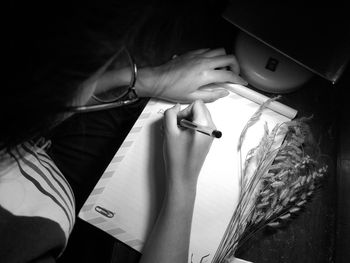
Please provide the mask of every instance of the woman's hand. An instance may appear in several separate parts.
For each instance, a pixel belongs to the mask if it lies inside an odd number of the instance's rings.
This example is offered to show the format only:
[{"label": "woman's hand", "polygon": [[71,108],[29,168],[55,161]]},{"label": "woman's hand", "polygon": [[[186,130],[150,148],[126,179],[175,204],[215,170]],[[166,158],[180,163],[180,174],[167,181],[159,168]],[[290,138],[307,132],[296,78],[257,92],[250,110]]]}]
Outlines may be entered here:
[{"label": "woman's hand", "polygon": [[180,111],[180,105],[178,104],[166,111],[164,118],[164,154],[167,173],[170,185],[171,186],[179,187],[178,189],[186,188],[192,191],[195,190],[199,173],[212,143],[213,137],[188,129],[182,128],[178,126],[178,120],[183,118],[190,120],[199,124],[215,128],[209,112],[205,105],[202,101],[197,100],[182,111]]},{"label": "woman's hand", "polygon": [[188,262],[191,225],[195,199],[197,181],[199,173],[211,145],[213,138],[209,136],[188,129],[184,129],[178,126],[178,120],[184,118],[195,122],[202,125],[206,125],[215,128],[208,110],[202,101],[196,101],[181,112],[179,103],[165,112],[163,125],[164,141],[164,153],[166,172],[168,179],[168,187],[163,200],[162,207],[152,231],[145,244],[140,262],[144,263],[155,262]]},{"label": "woman's hand", "polygon": [[199,99],[205,102],[211,102],[228,95],[228,91],[213,84],[229,82],[244,85],[248,84],[238,76],[239,72],[239,66],[236,58],[232,55],[227,55],[224,49],[217,49],[213,50],[205,49],[199,49],[180,56],[176,56],[168,62],[160,66],[152,68],[144,68],[139,70],[138,79],[136,83],[136,90],[139,96],[144,97],[155,97],[170,101],[184,103],[188,103]]}]

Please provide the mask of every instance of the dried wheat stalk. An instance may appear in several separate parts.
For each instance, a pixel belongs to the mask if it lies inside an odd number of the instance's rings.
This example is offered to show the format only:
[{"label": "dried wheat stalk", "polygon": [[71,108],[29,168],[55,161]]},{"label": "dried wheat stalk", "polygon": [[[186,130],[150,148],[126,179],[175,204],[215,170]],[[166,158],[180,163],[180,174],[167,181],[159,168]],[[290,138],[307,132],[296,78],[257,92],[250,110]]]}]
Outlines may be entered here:
[{"label": "dried wheat stalk", "polygon": [[[255,233],[266,226],[275,227],[290,219],[292,215],[299,212],[313,193],[327,170],[326,166],[321,167],[315,158],[314,153],[310,154],[306,153],[305,148],[318,149],[312,141],[312,137],[304,118],[299,120],[292,121],[276,126],[271,132],[265,125],[265,133],[259,145],[255,148],[250,150],[245,158],[244,164],[240,163],[241,169],[240,192],[238,204],[217,252],[214,257],[213,262],[223,262],[228,261],[233,258],[239,244],[246,242]],[[258,121],[264,108],[275,98],[269,100],[259,108],[249,121],[243,130],[239,142],[239,152],[244,140],[244,136],[247,130]],[[279,148],[274,147],[275,139],[281,132],[286,134],[285,140]],[[247,169],[250,165],[254,165],[255,169],[252,175],[248,177],[246,174]]]}]

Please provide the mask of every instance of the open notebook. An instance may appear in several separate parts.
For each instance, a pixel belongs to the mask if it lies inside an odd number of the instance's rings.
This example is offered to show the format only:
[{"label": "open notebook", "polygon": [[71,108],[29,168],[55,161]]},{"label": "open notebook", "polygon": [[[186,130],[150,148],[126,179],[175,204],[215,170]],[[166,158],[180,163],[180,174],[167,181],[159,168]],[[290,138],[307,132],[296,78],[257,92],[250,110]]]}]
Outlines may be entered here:
[{"label": "open notebook", "polygon": [[[141,252],[148,234],[151,229],[161,205],[165,181],[162,151],[162,140],[160,128],[164,110],[172,106],[172,103],[151,99],[136,122],[82,208],[79,217],[101,229],[133,248]],[[242,86],[230,84],[224,85],[231,91],[229,96],[207,104],[215,124],[222,133],[222,137],[214,140],[201,171],[198,182],[192,226],[189,254],[189,261],[199,262],[202,257],[208,255],[205,260],[210,263],[218,247],[237,204],[239,181],[239,157],[237,151],[238,139],[244,126],[261,104],[269,98]],[[258,145],[263,134],[265,122],[271,130],[276,124],[288,121],[296,116],[295,110],[278,102],[274,101],[264,111],[258,122],[248,130],[241,152],[243,157],[252,148]]]}]

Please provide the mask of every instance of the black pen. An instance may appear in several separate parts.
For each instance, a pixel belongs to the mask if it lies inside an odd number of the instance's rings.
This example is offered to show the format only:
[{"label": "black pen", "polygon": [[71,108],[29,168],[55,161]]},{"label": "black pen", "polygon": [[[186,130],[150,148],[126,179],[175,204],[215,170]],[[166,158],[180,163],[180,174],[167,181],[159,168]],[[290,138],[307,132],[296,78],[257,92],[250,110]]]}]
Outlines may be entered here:
[{"label": "black pen", "polygon": [[185,128],[192,129],[199,132],[212,137],[219,138],[222,136],[222,132],[212,128],[192,122],[185,119],[181,119],[179,123],[179,126]]}]

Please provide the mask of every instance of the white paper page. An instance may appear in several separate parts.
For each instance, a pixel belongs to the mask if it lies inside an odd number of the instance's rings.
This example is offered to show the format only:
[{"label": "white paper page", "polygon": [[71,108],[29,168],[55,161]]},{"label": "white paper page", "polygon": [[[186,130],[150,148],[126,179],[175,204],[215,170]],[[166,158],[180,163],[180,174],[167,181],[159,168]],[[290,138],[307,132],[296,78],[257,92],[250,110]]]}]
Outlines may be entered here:
[{"label": "white paper page", "polygon": [[113,220],[116,225],[120,224],[125,231],[136,239],[144,242],[148,233],[153,225],[160,208],[164,193],[165,176],[162,150],[161,125],[164,110],[174,105],[166,102],[161,102],[148,107],[147,112],[151,112],[145,121],[148,123],[142,126],[142,131],[138,133],[136,138],[132,141],[132,145],[128,150],[122,161],[118,165],[114,174],[104,191],[103,196],[98,200],[98,204],[116,213]]}]

